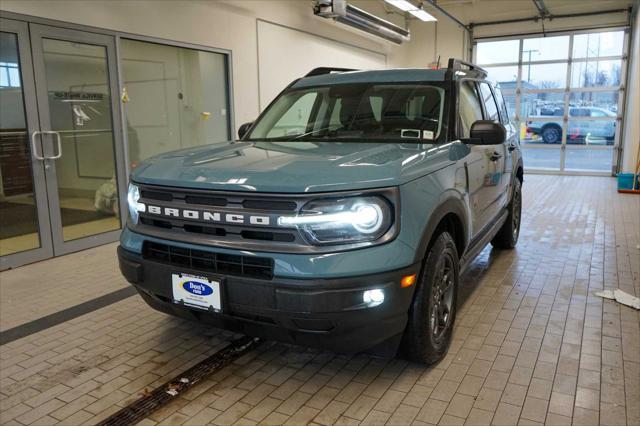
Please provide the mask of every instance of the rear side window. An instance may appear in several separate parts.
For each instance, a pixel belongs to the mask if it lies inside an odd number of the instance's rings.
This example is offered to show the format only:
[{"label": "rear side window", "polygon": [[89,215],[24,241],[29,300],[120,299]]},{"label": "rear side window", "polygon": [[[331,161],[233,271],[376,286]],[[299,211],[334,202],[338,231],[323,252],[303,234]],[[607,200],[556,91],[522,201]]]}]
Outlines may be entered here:
[{"label": "rear side window", "polygon": [[589,117],[590,113],[588,109],[582,108],[571,108],[570,111],[570,116],[577,117]]},{"label": "rear side window", "polygon": [[469,138],[471,126],[475,121],[483,119],[481,106],[475,85],[473,81],[464,81],[460,83],[459,102],[459,113],[462,130],[461,138]]},{"label": "rear side window", "polygon": [[501,123],[505,125],[510,122],[507,108],[506,103],[502,94],[500,87],[496,86],[494,89],[495,97],[498,104],[500,113]]},{"label": "rear side window", "polygon": [[607,117],[608,115],[602,111],[593,109],[591,109],[590,112],[590,116],[593,117]]},{"label": "rear side window", "polygon": [[485,108],[486,116],[486,120],[499,121],[498,107],[494,98],[492,92],[488,83],[482,83],[479,84],[483,101]]}]

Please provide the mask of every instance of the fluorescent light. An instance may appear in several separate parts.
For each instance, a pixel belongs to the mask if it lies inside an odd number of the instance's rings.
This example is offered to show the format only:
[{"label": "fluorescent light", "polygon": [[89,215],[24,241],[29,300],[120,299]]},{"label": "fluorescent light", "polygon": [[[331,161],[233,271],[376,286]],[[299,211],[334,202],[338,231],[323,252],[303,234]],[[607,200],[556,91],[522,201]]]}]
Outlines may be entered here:
[{"label": "fluorescent light", "polygon": [[430,22],[437,21],[437,18],[436,18],[425,11],[421,9],[418,10],[410,11],[408,12],[412,14],[412,15],[421,20],[425,22]]},{"label": "fluorescent light", "polygon": [[388,3],[405,12],[408,12],[417,18],[421,20],[426,22],[433,21],[437,21],[437,19],[419,7],[413,4],[406,0],[384,0]]},{"label": "fluorescent light", "polygon": [[416,10],[417,6],[414,5],[406,0],[384,0],[388,3],[396,7],[405,12],[408,12],[412,10]]}]

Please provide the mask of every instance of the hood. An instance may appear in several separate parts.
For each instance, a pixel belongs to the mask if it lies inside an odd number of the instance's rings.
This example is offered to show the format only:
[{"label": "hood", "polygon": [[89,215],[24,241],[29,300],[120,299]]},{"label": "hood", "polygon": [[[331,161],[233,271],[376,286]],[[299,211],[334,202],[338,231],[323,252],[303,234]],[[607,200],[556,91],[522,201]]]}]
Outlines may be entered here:
[{"label": "hood", "polygon": [[132,180],[138,183],[189,188],[260,192],[299,193],[323,192],[396,186],[447,166],[460,157],[460,151],[469,148],[458,142],[441,145],[405,143],[307,142],[240,142],[219,143],[172,152],[154,157],[141,163],[132,173]]}]

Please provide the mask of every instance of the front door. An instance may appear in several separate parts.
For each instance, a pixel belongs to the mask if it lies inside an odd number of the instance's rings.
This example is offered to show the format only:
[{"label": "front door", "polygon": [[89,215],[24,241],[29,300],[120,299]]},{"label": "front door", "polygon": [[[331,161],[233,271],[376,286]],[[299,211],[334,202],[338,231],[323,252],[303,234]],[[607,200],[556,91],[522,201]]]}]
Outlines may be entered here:
[{"label": "front door", "polygon": [[[29,165],[32,170],[33,192],[31,205],[36,206],[38,221],[37,233],[42,250],[37,253],[29,249],[22,250],[12,242],[13,255],[2,258],[2,269],[42,258],[64,254],[115,240],[120,230],[125,206],[118,205],[118,194],[125,191],[121,130],[116,77],[114,37],[34,24],[3,20],[2,28],[21,27],[19,45],[27,48],[20,53],[21,82],[28,126],[30,149]],[[3,114],[2,132],[14,130],[11,124],[5,125]],[[17,108],[2,109],[16,114]],[[3,246],[9,247],[3,237]],[[21,190],[28,195],[27,187]],[[8,198],[5,190],[2,199]]]},{"label": "front door", "polygon": [[45,173],[55,255],[63,254],[110,241],[121,227],[122,209],[118,202],[118,193],[124,191],[123,173],[119,174],[116,165],[122,165],[122,146],[120,126],[113,125],[119,121],[116,82],[115,49],[113,37],[31,24],[30,29],[41,133],[36,135],[42,142]]},{"label": "front door", "polygon": [[47,197],[43,164],[38,158],[43,150],[39,139],[31,139],[31,135],[39,129],[28,29],[27,23],[12,20],[0,19],[0,230],[0,269],[39,260],[53,255]]},{"label": "front door", "polygon": [[[506,140],[499,144],[486,146],[487,150],[486,154],[489,161],[489,172],[486,177],[488,203],[488,216],[490,223],[502,212],[508,201],[507,192],[507,188],[510,182],[505,178],[505,162],[507,158]],[[485,82],[478,82],[479,90],[482,99],[482,103],[484,111],[484,119],[500,123],[499,107],[489,83]]]}]

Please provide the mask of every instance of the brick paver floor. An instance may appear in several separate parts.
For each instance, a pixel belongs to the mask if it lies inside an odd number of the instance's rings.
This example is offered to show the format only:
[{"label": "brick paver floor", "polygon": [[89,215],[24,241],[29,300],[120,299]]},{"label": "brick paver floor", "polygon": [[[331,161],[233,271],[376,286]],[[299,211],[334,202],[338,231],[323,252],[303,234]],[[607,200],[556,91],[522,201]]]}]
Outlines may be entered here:
[{"label": "brick paver floor", "polygon": [[76,305],[128,286],[126,280],[117,274],[118,264],[116,253],[117,243],[107,245],[61,257],[47,260],[0,273],[0,330],[4,331],[36,319]]},{"label": "brick paver floor", "polygon": [[[520,244],[515,251],[484,250],[464,278],[453,342],[446,358],[433,367],[363,355],[350,356],[267,342],[196,386],[143,421],[146,425],[257,424],[465,424],[571,424],[640,425],[640,313],[592,294],[604,288],[618,288],[640,296],[640,196],[616,194],[613,178],[530,175],[525,180],[523,225]],[[158,385],[223,347],[234,335],[156,313],[135,296],[0,347],[0,424],[91,424],[103,419]],[[105,269],[77,260],[96,252],[106,257],[114,254],[112,249],[100,248],[48,261],[52,270],[77,271],[77,276],[118,287],[122,281],[112,259],[104,259]],[[69,283],[44,277],[41,263],[0,274],[1,286],[13,287],[15,275],[28,280],[39,274],[42,286],[69,291]],[[0,300],[0,309],[28,310],[32,303],[46,303],[25,297]],[[60,298],[61,309],[69,303]]]}]

